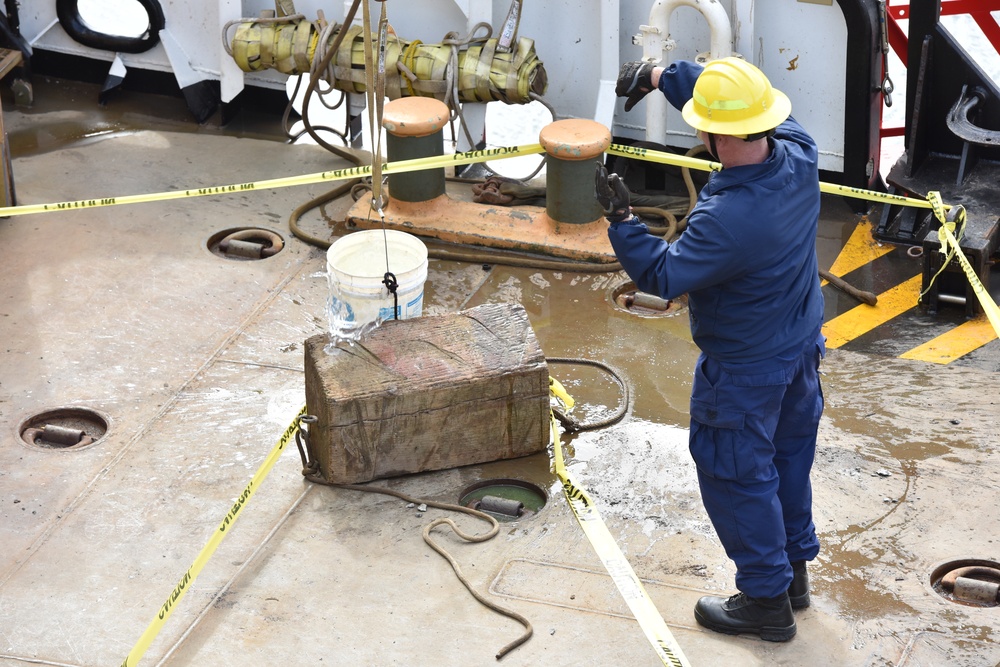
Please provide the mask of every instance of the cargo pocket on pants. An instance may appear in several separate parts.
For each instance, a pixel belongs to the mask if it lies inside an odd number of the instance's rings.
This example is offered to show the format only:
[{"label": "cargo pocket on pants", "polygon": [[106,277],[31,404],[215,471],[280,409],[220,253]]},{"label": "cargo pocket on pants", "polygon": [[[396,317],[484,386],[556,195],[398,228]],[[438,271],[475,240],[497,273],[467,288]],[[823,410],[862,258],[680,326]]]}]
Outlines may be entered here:
[{"label": "cargo pocket on pants", "polygon": [[690,405],[691,423],[690,452],[700,471],[704,474],[717,479],[736,480],[754,472],[744,470],[746,463],[740,464],[740,453],[737,449],[741,440],[740,436],[745,424],[745,412],[738,410],[726,410],[693,398]]}]

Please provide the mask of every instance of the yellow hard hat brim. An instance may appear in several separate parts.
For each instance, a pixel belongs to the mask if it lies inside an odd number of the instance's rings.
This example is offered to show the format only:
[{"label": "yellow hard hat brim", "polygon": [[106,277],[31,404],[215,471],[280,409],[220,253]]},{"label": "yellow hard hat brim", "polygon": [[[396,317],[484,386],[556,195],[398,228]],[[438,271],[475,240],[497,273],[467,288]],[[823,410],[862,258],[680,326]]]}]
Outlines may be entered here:
[{"label": "yellow hard hat brim", "polygon": [[780,91],[772,88],[773,102],[770,108],[755,116],[734,121],[723,121],[707,118],[696,111],[693,99],[687,101],[681,111],[683,119],[691,126],[698,130],[709,133],[734,136],[744,136],[768,131],[776,127],[782,122],[788,118],[791,112],[791,103],[788,97]]}]

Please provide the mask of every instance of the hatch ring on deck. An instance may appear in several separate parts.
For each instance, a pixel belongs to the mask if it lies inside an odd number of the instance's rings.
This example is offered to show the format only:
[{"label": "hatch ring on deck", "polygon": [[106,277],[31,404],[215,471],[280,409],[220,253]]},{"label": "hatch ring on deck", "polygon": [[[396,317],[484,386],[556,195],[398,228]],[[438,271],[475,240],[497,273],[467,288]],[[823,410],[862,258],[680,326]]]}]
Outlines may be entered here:
[{"label": "hatch ring on deck", "polygon": [[657,296],[639,291],[634,282],[629,281],[614,287],[610,290],[609,299],[617,309],[642,317],[658,318],[674,316],[687,310],[687,296],[683,295],[677,299],[665,300]]},{"label": "hatch ring on deck", "polygon": [[284,248],[284,239],[274,231],[260,228],[236,228],[219,232],[210,237],[207,243],[208,249],[214,254],[227,259],[244,260],[265,259],[275,255]]},{"label": "hatch ring on deck", "polygon": [[499,478],[481,481],[471,485],[461,492],[459,504],[466,507],[488,513],[502,523],[530,518],[539,512],[547,503],[547,494],[539,486],[522,480],[510,478]]},{"label": "hatch ring on deck", "polygon": [[968,606],[979,607],[1000,607],[1000,563],[991,560],[979,559],[961,559],[942,563],[934,568],[930,577],[930,584],[935,593],[949,601]]},{"label": "hatch ring on deck", "polygon": [[109,418],[93,409],[76,407],[61,407],[44,411],[23,420],[18,427],[17,431],[20,441],[31,448],[47,451],[78,451],[93,446],[102,440],[109,429]]},{"label": "hatch ring on deck", "polygon": [[79,0],[56,0],[56,7],[58,19],[65,32],[78,43],[92,48],[109,51],[127,53],[144,53],[160,43],[159,33],[165,26],[165,17],[158,0],[134,0],[145,10],[148,20],[147,30],[137,37],[113,35],[97,31],[90,27],[79,12]]}]

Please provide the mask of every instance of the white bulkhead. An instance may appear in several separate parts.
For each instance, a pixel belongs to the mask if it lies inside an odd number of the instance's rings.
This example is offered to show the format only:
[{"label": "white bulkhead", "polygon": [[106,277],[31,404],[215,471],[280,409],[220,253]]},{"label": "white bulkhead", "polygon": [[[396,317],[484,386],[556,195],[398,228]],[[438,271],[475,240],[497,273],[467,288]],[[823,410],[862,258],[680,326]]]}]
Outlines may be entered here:
[{"label": "white bulkhead", "polygon": [[[535,40],[535,49],[547,72],[548,88],[544,97],[560,118],[590,118],[611,126],[614,137],[648,140],[684,148],[696,145],[694,135],[678,114],[651,95],[627,115],[613,91],[619,64],[624,60],[651,59],[666,65],[677,59],[694,59],[719,50],[735,52],[762,68],[774,85],[788,94],[793,103],[793,114],[815,136],[821,152],[820,168],[834,172],[843,170],[847,47],[847,27],[841,6],[833,0],[560,0],[515,2],[521,11],[517,35]],[[245,86],[284,89],[286,75],[273,71],[242,73],[223,47],[222,32],[226,23],[274,9],[274,2],[259,0],[160,0],[166,24],[159,44],[143,53],[117,55],[127,70],[135,68],[174,73],[182,87],[204,79],[221,81],[221,102],[231,101]],[[511,8],[512,0],[386,0],[387,17],[396,33],[404,39],[438,44],[449,31],[465,35],[479,22],[489,22],[497,36]],[[24,3],[20,10],[21,33],[33,48],[112,62],[116,54],[78,44],[62,29],[54,2]],[[80,14],[96,23],[112,6],[121,8],[113,13],[122,16],[143,12],[138,0],[79,0]],[[295,0],[294,9],[312,21],[321,11],[330,22],[343,20],[351,1]],[[372,16],[377,19],[382,3],[369,0]],[[484,110],[468,109],[469,118],[484,118]]]}]

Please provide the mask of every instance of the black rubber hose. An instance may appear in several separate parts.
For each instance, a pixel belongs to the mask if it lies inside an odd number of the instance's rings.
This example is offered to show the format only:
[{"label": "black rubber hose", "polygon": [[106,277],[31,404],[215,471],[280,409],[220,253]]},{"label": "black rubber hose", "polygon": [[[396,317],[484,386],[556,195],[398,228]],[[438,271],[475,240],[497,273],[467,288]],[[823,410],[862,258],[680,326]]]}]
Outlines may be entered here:
[{"label": "black rubber hose", "polygon": [[57,18],[67,34],[78,43],[92,48],[109,51],[135,54],[148,51],[160,42],[159,33],[165,26],[165,18],[162,8],[157,0],[136,0],[146,12],[148,19],[148,28],[140,37],[128,37],[104,33],[93,30],[86,22],[80,14],[78,6],[79,0],[56,0]]}]

